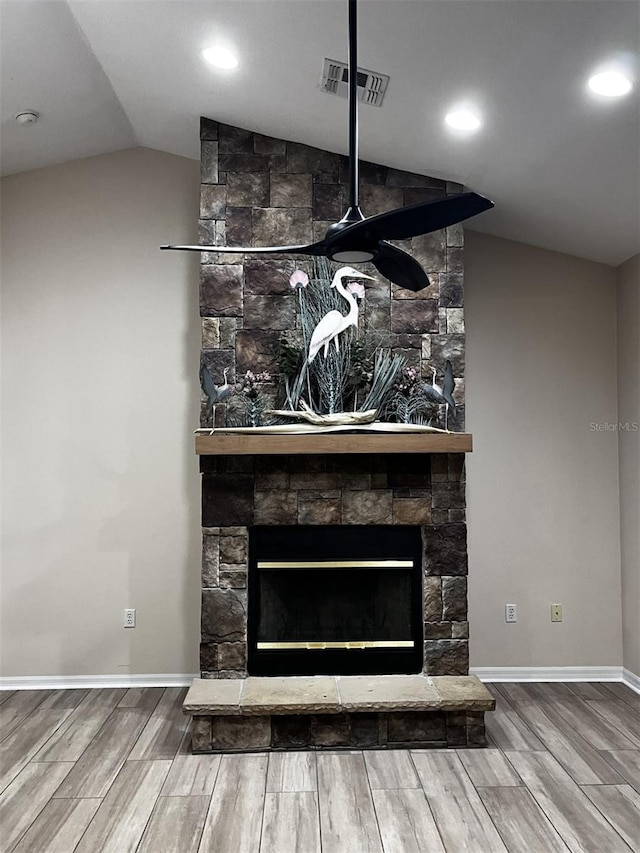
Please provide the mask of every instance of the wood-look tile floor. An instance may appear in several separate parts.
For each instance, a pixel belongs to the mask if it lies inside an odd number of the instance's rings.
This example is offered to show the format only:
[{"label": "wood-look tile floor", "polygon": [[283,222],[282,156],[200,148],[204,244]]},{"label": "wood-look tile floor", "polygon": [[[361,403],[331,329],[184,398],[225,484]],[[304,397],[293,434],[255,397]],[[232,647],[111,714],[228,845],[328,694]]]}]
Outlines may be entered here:
[{"label": "wood-look tile floor", "polygon": [[611,853],[640,851],[640,695],[619,684],[569,683],[491,684],[498,709],[487,715],[489,749],[261,753],[194,756],[189,753],[187,722],[180,710],[186,689],[172,688],[0,692],[0,851],[22,853],[129,853],[368,853],[567,853]]}]

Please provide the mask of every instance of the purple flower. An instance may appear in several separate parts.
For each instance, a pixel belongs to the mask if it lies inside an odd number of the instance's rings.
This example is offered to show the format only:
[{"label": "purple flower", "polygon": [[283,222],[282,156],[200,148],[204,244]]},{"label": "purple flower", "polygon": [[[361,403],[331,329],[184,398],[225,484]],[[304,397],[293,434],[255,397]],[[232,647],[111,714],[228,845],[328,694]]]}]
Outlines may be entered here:
[{"label": "purple flower", "polygon": [[419,379],[417,370],[412,367],[405,367],[402,372],[402,375],[398,378],[394,384],[395,390],[407,397],[413,395],[417,390],[419,386]]},{"label": "purple flower", "polygon": [[252,370],[247,370],[242,379],[241,391],[251,399],[256,399],[260,393],[259,385],[262,383],[272,382],[272,375],[267,371],[256,374]]},{"label": "purple flower", "polygon": [[292,289],[298,289],[302,287],[306,287],[309,282],[309,277],[304,271],[300,270],[295,270],[291,276],[289,280],[290,285]]}]

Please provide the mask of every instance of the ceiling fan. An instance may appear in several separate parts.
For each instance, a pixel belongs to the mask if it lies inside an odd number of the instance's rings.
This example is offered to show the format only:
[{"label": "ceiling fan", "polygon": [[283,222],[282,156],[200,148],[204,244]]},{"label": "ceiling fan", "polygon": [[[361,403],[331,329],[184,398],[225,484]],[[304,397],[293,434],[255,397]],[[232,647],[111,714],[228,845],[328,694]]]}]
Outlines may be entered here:
[{"label": "ceiling fan", "polygon": [[349,0],[349,62],[348,85],[349,123],[349,207],[340,221],[330,226],[322,240],[308,245],[294,245],[274,247],[226,247],[207,245],[161,246],[162,249],[184,250],[189,251],[258,254],[294,254],[310,256],[325,256],[333,261],[349,264],[371,262],[382,275],[400,287],[416,292],[429,285],[426,273],[412,256],[387,241],[403,240],[436,231],[467,219],[492,208],[493,202],[478,194],[469,192],[439,200],[411,205],[366,218],[359,208],[358,199],[359,184],[358,139],[357,50],[357,0]]}]

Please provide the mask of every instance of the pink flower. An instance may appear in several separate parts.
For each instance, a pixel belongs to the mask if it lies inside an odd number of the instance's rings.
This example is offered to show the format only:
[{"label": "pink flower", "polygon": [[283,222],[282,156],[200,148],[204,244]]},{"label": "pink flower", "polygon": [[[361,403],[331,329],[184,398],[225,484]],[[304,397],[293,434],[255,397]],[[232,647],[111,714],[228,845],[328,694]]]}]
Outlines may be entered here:
[{"label": "pink flower", "polygon": [[365,288],[363,284],[355,281],[347,282],[346,289],[360,299],[363,299],[365,295]]},{"label": "pink flower", "polygon": [[307,286],[309,282],[308,275],[304,271],[300,270],[295,270],[291,276],[289,280],[290,286],[294,289]]}]

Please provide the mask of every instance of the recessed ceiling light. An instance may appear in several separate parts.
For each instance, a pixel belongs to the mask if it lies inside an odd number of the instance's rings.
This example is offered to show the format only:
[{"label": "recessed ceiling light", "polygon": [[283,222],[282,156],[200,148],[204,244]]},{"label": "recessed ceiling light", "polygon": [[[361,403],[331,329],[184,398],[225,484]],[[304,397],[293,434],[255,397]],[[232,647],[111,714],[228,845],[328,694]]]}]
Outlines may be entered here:
[{"label": "recessed ceiling light", "polygon": [[208,48],[202,51],[203,58],[210,64],[218,68],[225,69],[232,69],[238,67],[238,60],[231,50],[220,46]]},{"label": "recessed ceiling light", "polygon": [[629,93],[632,88],[631,80],[619,72],[610,70],[595,74],[588,79],[588,87],[596,94],[607,97],[620,97]]},{"label": "recessed ceiling light", "polygon": [[469,110],[460,108],[450,111],[445,117],[445,123],[453,129],[471,132],[476,130],[481,126],[481,122],[477,115]]}]

